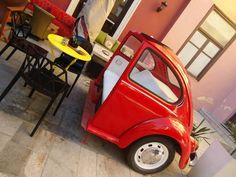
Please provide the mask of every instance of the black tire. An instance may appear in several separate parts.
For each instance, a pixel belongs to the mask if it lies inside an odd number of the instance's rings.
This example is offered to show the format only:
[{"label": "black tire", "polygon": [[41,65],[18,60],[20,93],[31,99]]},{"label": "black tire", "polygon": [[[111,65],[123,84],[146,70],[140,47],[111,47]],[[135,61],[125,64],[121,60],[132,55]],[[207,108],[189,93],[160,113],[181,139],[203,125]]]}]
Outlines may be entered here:
[{"label": "black tire", "polygon": [[[142,174],[147,174],[159,172],[163,170],[169,166],[173,160],[175,155],[175,150],[173,142],[167,138],[158,136],[152,136],[150,137],[146,137],[140,140],[139,140],[133,144],[132,144],[128,150],[127,156],[127,160],[128,164],[133,170],[138,172]],[[144,145],[152,147],[151,146],[152,144],[156,145],[157,143],[160,144],[161,144],[162,147],[166,147],[166,153],[168,150],[167,156],[163,158],[168,158],[159,166],[152,169],[149,169],[141,167],[140,165],[136,163],[135,159],[135,155],[137,151],[139,151],[142,153],[143,148],[141,148]],[[137,155],[138,158],[141,159],[141,157]],[[140,147],[141,149],[140,151],[139,149]],[[158,146],[158,147],[159,148],[161,146]]]}]

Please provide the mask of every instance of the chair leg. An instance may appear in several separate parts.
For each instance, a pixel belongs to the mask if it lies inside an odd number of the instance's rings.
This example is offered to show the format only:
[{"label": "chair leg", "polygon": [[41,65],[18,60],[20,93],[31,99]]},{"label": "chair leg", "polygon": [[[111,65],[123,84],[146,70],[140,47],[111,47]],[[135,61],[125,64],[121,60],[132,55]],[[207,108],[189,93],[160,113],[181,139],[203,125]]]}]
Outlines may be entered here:
[{"label": "chair leg", "polygon": [[68,89],[66,89],[66,90],[63,94],[55,110],[53,114],[53,116],[55,116],[63,101],[66,96],[66,95],[68,91]]},{"label": "chair leg", "polygon": [[0,96],[0,103],[2,100],[7,94],[17,81],[20,77],[20,76],[19,72],[12,80],[3,92]]},{"label": "chair leg", "polygon": [[80,75],[79,73],[76,77],[76,78],[71,87],[69,91],[68,92],[67,96],[65,97],[69,97],[69,96],[73,88],[78,80],[80,76]]},{"label": "chair leg", "polygon": [[31,98],[35,90],[36,89],[32,88],[30,94],[29,93],[28,97]]},{"label": "chair leg", "polygon": [[11,52],[6,59],[6,61],[8,61],[16,51],[18,49],[14,48]]},{"label": "chair leg", "polygon": [[9,46],[8,44],[6,45],[5,46],[0,52],[0,56],[6,51]]},{"label": "chair leg", "polygon": [[37,130],[44,118],[50,108],[55,100],[55,98],[52,98],[45,110],[44,112],[37,123],[30,135],[32,138],[33,136]]}]

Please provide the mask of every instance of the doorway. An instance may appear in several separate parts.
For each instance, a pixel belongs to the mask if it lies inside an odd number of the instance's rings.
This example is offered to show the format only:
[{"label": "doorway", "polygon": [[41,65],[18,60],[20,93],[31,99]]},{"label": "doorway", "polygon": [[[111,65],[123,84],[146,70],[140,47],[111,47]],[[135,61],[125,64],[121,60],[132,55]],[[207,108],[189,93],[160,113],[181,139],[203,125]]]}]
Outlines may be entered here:
[{"label": "doorway", "polygon": [[[107,33],[112,36],[113,36],[123,19],[134,1],[135,0],[116,0],[115,4],[112,10],[104,24],[102,28],[102,32],[103,31]],[[87,1],[88,0],[80,0],[72,16],[76,18],[80,12]]]},{"label": "doorway", "polygon": [[117,0],[114,6],[105,23],[102,29],[103,31],[108,33],[109,35],[113,36],[119,26],[126,14],[129,9],[134,1],[135,0]]}]

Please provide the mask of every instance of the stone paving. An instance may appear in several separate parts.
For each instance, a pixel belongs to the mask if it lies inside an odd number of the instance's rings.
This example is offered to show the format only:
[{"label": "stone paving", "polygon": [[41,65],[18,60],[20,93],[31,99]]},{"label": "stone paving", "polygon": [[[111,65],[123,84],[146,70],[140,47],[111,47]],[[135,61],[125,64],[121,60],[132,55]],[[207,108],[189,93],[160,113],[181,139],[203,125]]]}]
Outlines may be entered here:
[{"label": "stone paving", "polygon": [[[80,124],[84,101],[88,88],[89,79],[86,76],[82,75],[78,83],[72,92],[69,98],[65,99],[56,116],[52,117],[52,111],[55,106],[48,113],[44,121],[33,138],[30,137],[29,134],[42,112],[49,99],[41,94],[36,93],[30,98],[27,97],[31,89],[27,87],[23,87],[24,83],[23,80],[19,80],[0,104],[0,177],[93,177],[139,177],[143,176],[133,171],[126,165],[123,152],[114,145],[90,134],[86,140],[88,134],[81,128]],[[23,53],[17,52],[7,63],[4,59],[7,53],[0,57],[0,94],[16,73],[24,57]],[[145,176],[152,177],[180,177],[185,176],[186,172],[181,171],[178,167],[178,155],[172,163],[164,172]],[[73,81],[75,75],[70,75],[70,81]],[[41,42],[41,46],[47,47],[49,45],[44,43]],[[0,48],[1,50],[4,42],[0,42]]]}]

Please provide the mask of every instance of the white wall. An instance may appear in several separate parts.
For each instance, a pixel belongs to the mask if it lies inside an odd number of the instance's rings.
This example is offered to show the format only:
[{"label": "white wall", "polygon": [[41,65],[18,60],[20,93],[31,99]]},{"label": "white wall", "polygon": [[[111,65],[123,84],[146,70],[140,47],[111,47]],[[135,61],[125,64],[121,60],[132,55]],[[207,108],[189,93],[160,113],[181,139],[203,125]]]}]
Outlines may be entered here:
[{"label": "white wall", "polygon": [[80,0],[71,0],[71,2],[69,6],[68,7],[66,12],[70,15],[74,15],[73,14]]}]

